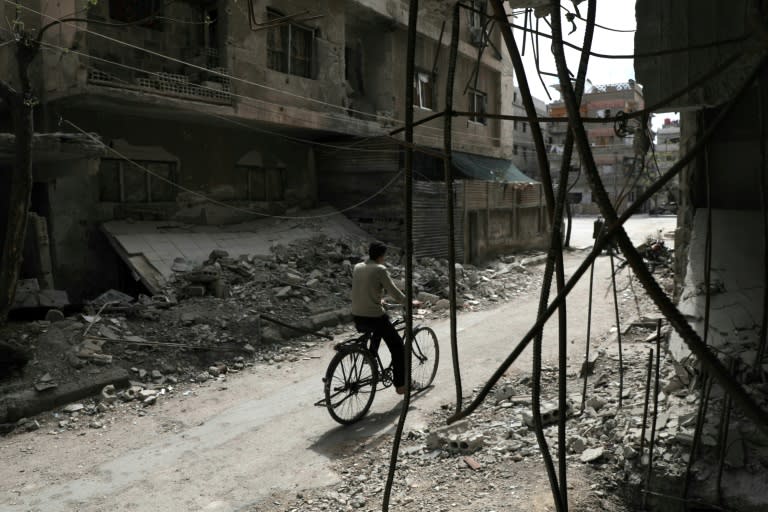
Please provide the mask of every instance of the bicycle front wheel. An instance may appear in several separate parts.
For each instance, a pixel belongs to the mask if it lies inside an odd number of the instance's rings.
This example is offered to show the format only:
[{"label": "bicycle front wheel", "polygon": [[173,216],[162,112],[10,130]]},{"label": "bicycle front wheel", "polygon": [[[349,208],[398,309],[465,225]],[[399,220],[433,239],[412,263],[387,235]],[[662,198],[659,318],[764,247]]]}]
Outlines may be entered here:
[{"label": "bicycle front wheel", "polygon": [[360,420],[368,411],[374,399],[378,377],[378,372],[375,361],[370,352],[359,347],[349,347],[338,352],[331,361],[327,370],[324,387],[326,406],[332,418],[340,424],[347,425]]},{"label": "bicycle front wheel", "polygon": [[428,327],[420,327],[414,331],[412,346],[411,372],[412,374],[412,391],[419,391],[429,387],[435,378],[439,360],[439,347],[437,337],[433,330]]}]

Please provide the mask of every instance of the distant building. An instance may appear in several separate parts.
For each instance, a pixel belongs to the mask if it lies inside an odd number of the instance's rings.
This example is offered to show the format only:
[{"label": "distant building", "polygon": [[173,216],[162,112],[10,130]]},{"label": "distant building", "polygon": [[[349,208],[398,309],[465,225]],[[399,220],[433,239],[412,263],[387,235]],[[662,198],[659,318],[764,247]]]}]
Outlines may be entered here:
[{"label": "distant building", "polygon": [[[636,169],[634,139],[633,133],[623,136],[617,134],[613,123],[586,125],[588,138],[591,145],[596,165],[611,199],[615,204],[620,201],[619,210],[633,201],[641,191],[642,183],[635,181]],[[580,111],[583,117],[610,117],[621,111],[627,113],[643,109],[644,105],[642,85],[630,80],[624,83],[594,86],[590,84],[583,97]],[[571,162],[572,171],[569,176],[570,190],[569,199],[573,207],[574,213],[597,213],[598,209],[592,198],[591,190],[584,173],[579,171],[582,161],[575,150]],[[550,123],[549,132],[551,143],[549,150],[549,159],[554,181],[557,183],[561,168],[563,150],[568,127],[567,121],[559,123]],[[560,100],[548,105],[548,112],[550,117],[567,117],[564,101]],[[629,132],[634,132],[638,128],[638,124],[632,121]]]},{"label": "distant building", "polygon": [[[540,175],[534,142],[529,123],[525,121],[512,121],[512,152],[511,159],[514,164],[529,177],[540,179]],[[527,114],[523,104],[519,88],[515,86],[513,91],[512,114],[518,116],[524,116]],[[547,107],[544,101],[537,98],[533,98],[535,108],[538,116],[543,117],[547,115]],[[548,146],[552,142],[547,132],[548,127],[546,123],[541,124],[544,134],[544,141]]]},{"label": "distant building", "polygon": [[[112,251],[100,227],[113,220],[150,221],[218,225],[273,215],[330,204],[373,233],[396,218],[391,243],[402,244],[403,225],[398,203],[376,203],[382,189],[402,182],[379,171],[382,167],[396,176],[403,166],[402,146],[391,143],[383,148],[369,145],[402,124],[406,114],[405,91],[408,11],[399,3],[382,0],[333,1],[295,0],[139,2],[120,0],[88,3],[86,10],[79,0],[19,6],[6,2],[0,9],[5,20],[20,15],[19,26],[40,30],[55,19],[78,13],[78,22],[61,22],[42,36],[43,49],[34,61],[31,77],[36,93],[35,124],[39,132],[91,133],[106,145],[102,153],[87,152],[65,164],[59,153],[46,160],[36,153],[32,210],[39,212],[48,228],[52,274],[76,302],[133,278],[117,259],[104,257]],[[452,123],[454,150],[470,156],[474,181],[493,181],[495,169],[510,169],[501,122],[486,115],[499,112],[503,103],[502,72],[508,57],[500,52],[501,34],[483,28],[485,18],[475,11],[461,15],[454,108],[472,113]],[[414,118],[419,121],[444,109],[451,29],[442,30],[451,12],[447,3],[429,0],[419,21],[413,85]],[[420,151],[440,151],[443,145],[443,119],[437,118],[416,127],[414,141]],[[0,76],[15,84],[15,47],[0,37]],[[546,226],[537,221],[538,202],[526,199],[536,231],[530,238],[526,218],[520,217],[520,237],[539,239]],[[12,125],[10,111],[0,101],[0,132],[9,132]],[[431,171],[432,161],[421,157],[413,170],[419,180]],[[489,213],[480,227],[490,233],[482,238],[493,242],[496,224]],[[0,178],[9,166],[13,155],[7,153],[0,161]],[[332,186],[340,174],[346,179],[345,188]],[[486,1],[470,4],[487,10]],[[514,236],[496,236],[519,243]]]},{"label": "distant building", "polygon": [[[666,173],[680,158],[680,140],[681,134],[680,121],[666,118],[663,125],[656,133],[656,138],[653,149],[652,157],[647,162],[647,166],[651,175]],[[664,190],[660,192],[649,201],[649,212],[675,212],[678,194],[678,180],[676,176]]]}]

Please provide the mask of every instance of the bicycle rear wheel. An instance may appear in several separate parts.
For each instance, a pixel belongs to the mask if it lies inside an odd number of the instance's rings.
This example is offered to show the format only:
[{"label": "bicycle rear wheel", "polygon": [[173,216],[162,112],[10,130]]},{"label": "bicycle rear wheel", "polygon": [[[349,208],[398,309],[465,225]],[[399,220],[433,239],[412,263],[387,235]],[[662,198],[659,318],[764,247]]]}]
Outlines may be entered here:
[{"label": "bicycle rear wheel", "polygon": [[439,360],[439,347],[436,335],[432,329],[428,327],[420,327],[414,331],[412,347],[411,371],[412,375],[412,391],[419,391],[426,388],[431,385],[435,377]]},{"label": "bicycle rear wheel", "polygon": [[326,406],[332,418],[340,424],[347,425],[360,420],[368,411],[374,399],[378,377],[378,372],[375,360],[369,352],[359,347],[348,347],[338,352],[331,361],[327,370],[324,387]]}]

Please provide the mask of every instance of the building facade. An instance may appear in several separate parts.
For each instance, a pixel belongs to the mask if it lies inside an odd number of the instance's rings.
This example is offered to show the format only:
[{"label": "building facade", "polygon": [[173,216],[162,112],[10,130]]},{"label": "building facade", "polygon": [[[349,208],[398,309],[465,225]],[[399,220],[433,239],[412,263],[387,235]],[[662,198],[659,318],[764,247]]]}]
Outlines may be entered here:
[{"label": "building facade", "polygon": [[[626,133],[618,134],[613,123],[599,124],[593,123],[586,125],[588,138],[592,147],[596,164],[610,197],[619,210],[631,203],[640,191],[642,186],[642,180],[637,179],[638,172],[642,171],[635,154],[635,133],[641,127],[632,120]],[[627,113],[644,109],[643,87],[630,79],[627,83],[600,85],[588,85],[581,102],[581,115],[591,117],[611,117],[621,111]],[[581,164],[578,152],[574,151],[571,161],[571,169],[569,177],[569,201],[575,214],[593,214],[598,212],[597,205],[593,202],[590,188],[585,176],[579,170]],[[568,122],[554,122],[549,124],[549,136],[551,143],[549,150],[550,168],[554,181],[558,182],[561,169],[563,149],[568,128]],[[567,117],[564,103],[560,100],[548,105],[548,114],[552,117]]]},{"label": "building facade", "polygon": [[[680,158],[680,139],[681,135],[680,120],[676,119],[665,118],[663,124],[656,132],[651,157],[646,163],[649,168],[649,175],[654,176],[666,173]],[[679,180],[675,177],[665,189],[654,196],[649,202],[648,209],[649,213],[672,213],[676,212],[679,191],[678,184]]]},{"label": "building facade", "polygon": [[[112,284],[101,254],[108,249],[98,226],[113,219],[168,220],[196,223],[225,223],[251,218],[249,211],[275,214],[328,202],[340,209],[353,203],[345,196],[318,186],[316,149],[387,134],[404,120],[407,2],[372,0],[187,0],[169,3],[116,0],[92,3],[85,10],[78,0],[25,2],[20,9],[6,2],[3,16],[28,29],[44,30],[40,51],[33,65],[32,85],[39,102],[34,121],[38,132],[61,131],[92,134],[106,145],[103,157],[86,159],[57,173],[37,176],[34,210],[46,211],[55,271],[75,297],[92,294]],[[453,140],[455,150],[494,158],[510,152],[503,147],[500,121],[485,118],[486,112],[499,112],[503,101],[502,71],[506,57],[495,52],[502,47],[499,32],[484,33],[482,16],[463,10],[453,108],[473,112],[473,117],[454,119]],[[450,34],[450,8],[440,1],[427,2],[421,8],[416,55],[416,75],[413,86],[416,121],[444,109]],[[415,141],[419,147],[442,147],[442,118],[417,127]],[[15,81],[14,44],[0,45],[0,75]],[[11,131],[10,112],[0,104],[0,130]],[[2,31],[0,43],[14,37],[8,30]],[[76,13],[76,21],[55,22]],[[471,2],[484,9],[486,2]]]},{"label": "building facade", "polygon": [[[525,121],[506,121],[512,125],[511,130],[512,146],[511,159],[519,169],[532,178],[541,179],[533,138],[529,123]],[[515,86],[512,93],[512,114],[516,116],[527,116],[526,110],[523,105],[519,88]],[[533,98],[535,108],[538,116],[543,117],[547,115],[547,107],[545,102],[537,98]],[[540,123],[543,132],[545,144],[551,145],[552,141],[548,131],[548,123]]]}]

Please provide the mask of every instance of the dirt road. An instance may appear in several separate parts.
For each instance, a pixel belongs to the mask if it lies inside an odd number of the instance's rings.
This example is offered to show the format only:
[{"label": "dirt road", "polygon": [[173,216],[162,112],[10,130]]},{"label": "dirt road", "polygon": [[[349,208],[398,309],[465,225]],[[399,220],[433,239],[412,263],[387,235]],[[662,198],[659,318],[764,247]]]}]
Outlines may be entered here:
[{"label": "dirt road", "polygon": [[[268,366],[259,366],[221,382],[205,384],[186,397],[158,402],[146,416],[120,417],[103,429],[46,435],[44,430],[1,440],[0,509],[10,512],[103,511],[233,511],[256,507],[273,492],[292,491],[331,484],[338,480],[327,464],[351,441],[375,436],[392,429],[399,413],[399,399],[391,390],[378,394],[370,415],[356,427],[338,428],[324,409],[311,405],[321,397],[321,377],[333,351],[327,344],[299,362]],[[491,373],[533,323],[538,299],[535,295],[489,310],[459,316],[459,337],[465,395],[469,395]],[[454,400],[447,320],[432,324],[440,339],[442,354],[435,388],[415,401],[408,421],[413,427],[424,421],[424,414]],[[569,332],[571,365],[580,364],[586,327],[587,279],[574,290],[569,305]],[[610,266],[607,258],[600,258],[596,267],[593,333],[605,332],[614,324],[612,300],[607,291]],[[552,361],[556,353],[556,329],[552,323],[545,333],[545,359]],[[567,274],[582,260],[583,252],[567,255]],[[529,350],[515,364],[516,371],[529,372]]]}]

